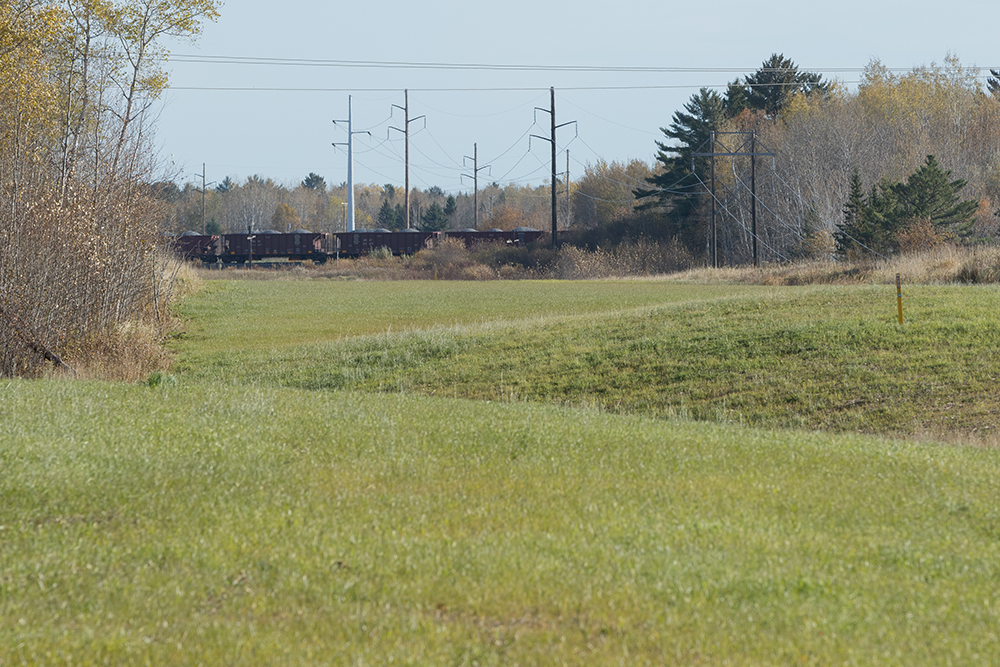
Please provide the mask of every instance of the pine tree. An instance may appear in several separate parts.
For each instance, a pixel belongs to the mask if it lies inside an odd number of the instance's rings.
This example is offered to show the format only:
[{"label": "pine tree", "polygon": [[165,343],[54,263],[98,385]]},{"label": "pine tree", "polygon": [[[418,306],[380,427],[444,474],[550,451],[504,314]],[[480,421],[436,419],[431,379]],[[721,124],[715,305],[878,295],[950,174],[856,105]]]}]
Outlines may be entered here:
[{"label": "pine tree", "polygon": [[377,215],[377,223],[379,227],[392,230],[399,229],[401,224],[397,210],[391,205],[388,199],[383,201]]},{"label": "pine tree", "polygon": [[969,234],[979,205],[975,200],[961,200],[959,194],[967,183],[961,179],[950,180],[951,172],[942,170],[933,156],[927,156],[925,163],[902,183],[894,183],[886,179],[872,186],[868,196],[864,195],[861,180],[856,169],[852,175],[848,200],[844,207],[844,220],[835,236],[839,251],[848,252],[853,248],[865,248],[884,254],[897,251],[899,235],[921,221],[929,221],[939,233],[963,236]]},{"label": "pine tree", "polygon": [[326,192],[326,185],[324,177],[311,172],[303,181],[301,185],[305,188],[321,192]]},{"label": "pine tree", "polygon": [[844,219],[834,236],[839,252],[846,253],[852,249],[859,250],[870,248],[876,243],[870,227],[870,218],[864,190],[859,172],[855,167],[850,180],[848,200],[843,209]]},{"label": "pine tree", "polygon": [[448,219],[443,209],[439,203],[433,202],[421,216],[421,229],[427,231],[439,231],[445,229],[448,223]]},{"label": "pine tree", "polygon": [[[760,110],[769,116],[776,116],[794,95],[800,93],[825,92],[828,87],[819,74],[811,72],[801,72],[792,60],[780,54],[772,54],[753,75],[744,78],[743,91],[747,107]],[[740,87],[730,84],[730,97],[734,98]]]},{"label": "pine tree", "polygon": [[691,98],[682,111],[674,112],[670,127],[660,129],[667,138],[676,141],[678,146],[657,141],[658,153],[656,159],[663,167],[660,173],[645,179],[653,188],[636,188],[634,195],[637,200],[646,200],[636,208],[643,209],[661,207],[667,211],[673,224],[672,233],[691,251],[697,253],[703,251],[707,192],[695,174],[706,180],[709,169],[707,157],[695,157],[694,153],[712,150],[709,144],[711,132],[718,130],[727,116],[726,100],[714,90],[703,88]]},{"label": "pine tree", "polygon": [[[691,169],[693,154],[700,149],[711,150],[707,144],[713,131],[717,130],[726,116],[726,102],[717,92],[703,87],[685,106],[686,113],[680,111],[673,113],[673,121],[669,127],[660,129],[667,138],[680,142],[677,146],[658,141],[656,144],[659,150],[656,159],[663,167],[662,173],[646,179],[654,188],[635,190],[636,199],[653,198],[645,205],[661,205],[669,202],[679,193],[689,194],[697,180],[693,178]],[[706,158],[695,158],[696,169],[705,174]]]},{"label": "pine tree", "polygon": [[967,182],[961,179],[951,180],[951,171],[942,170],[934,156],[928,155],[924,164],[903,183],[893,185],[892,189],[897,198],[897,218],[901,225],[913,220],[924,219],[928,220],[940,231],[965,237],[970,232],[979,203],[974,200],[961,200],[959,194]]}]

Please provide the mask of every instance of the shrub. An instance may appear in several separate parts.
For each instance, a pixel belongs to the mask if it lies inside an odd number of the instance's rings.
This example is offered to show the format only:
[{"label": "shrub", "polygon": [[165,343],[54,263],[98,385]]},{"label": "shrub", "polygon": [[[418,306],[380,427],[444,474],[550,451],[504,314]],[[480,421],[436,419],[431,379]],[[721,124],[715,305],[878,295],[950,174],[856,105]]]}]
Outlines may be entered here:
[{"label": "shrub", "polygon": [[897,242],[900,252],[905,255],[927,251],[940,246],[946,242],[944,234],[927,218],[922,218],[909,221],[897,234]]},{"label": "shrub", "polygon": [[597,279],[610,277],[663,275],[689,269],[694,266],[694,257],[676,240],[659,243],[643,240],[623,243],[608,251],[596,250],[591,252],[572,246],[565,246],[560,249],[559,255],[552,272],[555,277],[566,279]]}]

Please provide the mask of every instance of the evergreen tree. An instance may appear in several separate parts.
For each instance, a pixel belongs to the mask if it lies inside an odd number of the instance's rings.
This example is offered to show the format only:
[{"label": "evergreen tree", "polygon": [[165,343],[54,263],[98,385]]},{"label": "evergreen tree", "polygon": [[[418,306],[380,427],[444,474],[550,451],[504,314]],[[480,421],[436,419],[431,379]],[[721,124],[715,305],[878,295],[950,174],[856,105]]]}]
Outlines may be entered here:
[{"label": "evergreen tree", "polygon": [[729,95],[735,103],[742,95],[748,108],[761,110],[770,117],[776,116],[794,95],[799,93],[826,92],[829,85],[822,81],[822,76],[812,72],[800,72],[794,62],[780,54],[772,54],[753,75],[745,77],[742,86],[730,84]]},{"label": "evergreen tree", "polygon": [[896,215],[901,223],[919,219],[928,219],[938,230],[963,236],[971,232],[974,217],[979,205],[975,200],[961,201],[959,194],[967,182],[961,179],[951,180],[951,171],[945,171],[940,168],[934,156],[928,155],[924,164],[903,183],[893,185],[892,189],[897,198],[896,207]]},{"label": "evergreen tree", "polygon": [[839,251],[843,253],[855,252],[862,253],[873,251],[880,254],[888,254],[893,250],[896,230],[895,209],[895,197],[892,191],[890,182],[884,181],[877,186],[873,185],[866,197],[859,173],[856,168],[851,177],[848,200],[843,209],[844,219],[834,236]]},{"label": "evergreen tree", "polygon": [[446,228],[448,223],[448,219],[443,209],[439,203],[433,202],[421,216],[421,229],[427,231],[440,231]]},{"label": "evergreen tree", "polygon": [[872,186],[868,196],[864,198],[860,176],[856,170],[851,178],[849,198],[844,208],[844,220],[835,236],[840,252],[847,252],[853,247],[861,247],[885,254],[897,251],[899,234],[913,224],[922,220],[928,221],[940,232],[963,236],[970,232],[979,204],[974,200],[961,200],[959,194],[967,182],[961,179],[951,180],[951,172],[942,170],[933,156],[927,156],[925,163],[902,183],[893,183],[886,179],[877,185]]},{"label": "evergreen tree", "polygon": [[302,182],[302,186],[308,189],[322,192],[326,192],[326,185],[325,180],[323,177],[311,172]]},{"label": "evergreen tree", "polygon": [[393,230],[398,229],[402,226],[396,209],[391,205],[388,199],[383,201],[377,215],[377,221],[378,227]]},{"label": "evergreen tree", "polygon": [[740,78],[728,84],[726,95],[726,113],[727,117],[733,117],[737,116],[746,109],[750,108],[750,104],[747,94],[748,90],[740,80]]},{"label": "evergreen tree", "polygon": [[855,168],[852,174],[849,187],[849,198],[843,209],[844,219],[834,236],[838,248],[842,253],[856,246],[869,246],[873,242],[867,224],[867,214],[864,190],[859,171]]},{"label": "evergreen tree", "polygon": [[[660,129],[666,137],[676,141],[679,145],[671,145],[657,140],[658,153],[656,159],[663,167],[663,172],[645,180],[655,188],[636,190],[635,195],[639,199],[655,197],[653,204],[665,204],[680,192],[679,188],[688,188],[687,194],[696,180],[692,178],[691,165],[694,152],[710,150],[708,143],[712,131],[717,130],[725,117],[725,101],[717,92],[703,87],[685,106],[686,113],[681,111],[675,112],[670,127]],[[707,158],[695,158],[696,168],[703,173]]]},{"label": "evergreen tree", "polygon": [[636,199],[646,199],[638,208],[664,207],[668,209],[675,226],[673,232],[692,252],[697,252],[703,240],[699,230],[704,222],[698,213],[702,197],[695,197],[691,195],[705,192],[691,168],[694,163],[696,173],[703,175],[708,174],[707,157],[694,157],[694,153],[710,150],[709,142],[712,131],[716,131],[727,116],[725,99],[713,90],[703,88],[693,95],[682,111],[674,112],[670,127],[660,129],[667,138],[676,141],[677,145],[657,141],[658,153],[656,159],[663,167],[660,173],[645,179],[653,188],[637,188],[634,192]]},{"label": "evergreen tree", "polygon": [[226,176],[223,181],[218,184],[215,189],[219,194],[224,194],[230,191],[236,187],[236,183],[228,176]]},{"label": "evergreen tree", "polygon": [[872,241],[870,247],[880,252],[887,254],[896,250],[895,237],[901,226],[901,220],[898,214],[898,200],[891,181],[885,177],[877,186],[873,184],[866,202],[865,214]]},{"label": "evergreen tree", "polygon": [[447,199],[445,204],[444,211],[445,215],[449,217],[453,216],[457,209],[457,203],[456,199],[453,195],[449,195]]}]

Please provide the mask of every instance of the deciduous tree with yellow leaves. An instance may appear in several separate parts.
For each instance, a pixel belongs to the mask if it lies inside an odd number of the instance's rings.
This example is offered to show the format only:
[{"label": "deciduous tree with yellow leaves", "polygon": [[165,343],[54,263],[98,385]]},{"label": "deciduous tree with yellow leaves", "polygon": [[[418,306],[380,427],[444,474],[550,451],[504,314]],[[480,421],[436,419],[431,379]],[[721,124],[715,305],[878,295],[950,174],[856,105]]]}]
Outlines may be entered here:
[{"label": "deciduous tree with yellow leaves", "polygon": [[141,367],[121,359],[131,353],[126,341],[137,330],[154,329],[163,322],[170,281],[164,273],[156,230],[157,210],[147,187],[156,158],[150,144],[150,107],[167,85],[162,68],[165,37],[197,37],[204,21],[218,18],[219,0],[15,0],[0,5],[0,350],[0,375],[32,375],[43,371],[47,360],[67,368],[99,357],[120,359],[122,367]]}]

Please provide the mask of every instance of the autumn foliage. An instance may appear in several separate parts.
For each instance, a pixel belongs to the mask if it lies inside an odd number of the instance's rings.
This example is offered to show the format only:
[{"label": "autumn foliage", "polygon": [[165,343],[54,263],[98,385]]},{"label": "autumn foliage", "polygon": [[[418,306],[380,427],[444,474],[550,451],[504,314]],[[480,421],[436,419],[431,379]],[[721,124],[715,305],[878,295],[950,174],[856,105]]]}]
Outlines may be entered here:
[{"label": "autumn foliage", "polygon": [[198,34],[201,17],[215,18],[215,2],[208,0],[109,2],[105,0],[71,0],[57,3],[34,0],[18,0],[0,5],[0,347],[0,375],[34,376],[53,366],[74,373],[86,367],[121,377],[123,368],[141,369],[144,362],[133,357],[150,354],[147,342],[162,333],[173,279],[157,232],[158,208],[145,185],[154,167],[149,109],[165,85],[157,39],[166,35]]}]

